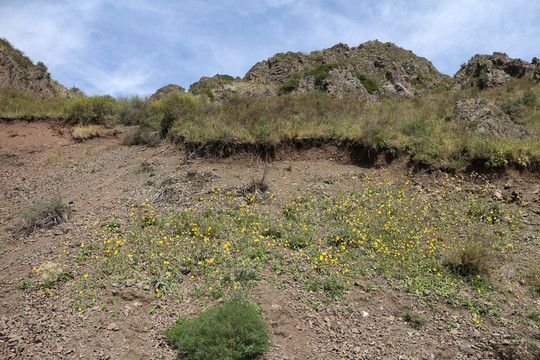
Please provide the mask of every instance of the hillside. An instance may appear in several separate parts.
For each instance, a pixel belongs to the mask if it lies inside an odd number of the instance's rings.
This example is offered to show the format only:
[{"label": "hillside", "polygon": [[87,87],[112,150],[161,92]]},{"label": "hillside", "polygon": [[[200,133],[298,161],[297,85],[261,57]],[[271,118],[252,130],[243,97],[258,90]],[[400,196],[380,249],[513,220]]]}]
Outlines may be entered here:
[{"label": "hillside", "polygon": [[380,95],[397,95],[409,97],[422,94],[422,90],[440,86],[447,77],[439,72],[429,61],[391,43],[382,43],[378,41],[370,41],[355,47],[350,47],[345,44],[338,44],[328,49],[307,54],[297,52],[279,53],[268,59],[255,64],[242,79],[234,79],[230,76],[218,75],[212,78],[204,77],[198,82],[191,85],[189,90],[195,94],[206,94],[218,100],[236,94],[240,96],[257,97],[316,91],[339,97],[352,96],[364,100],[375,100]]},{"label": "hillside", "polygon": [[[241,343],[251,351],[255,346],[238,341],[255,333],[251,330],[239,335],[234,329],[245,322],[245,312],[229,310],[223,318],[211,312],[238,302],[264,322],[254,330],[270,337],[271,343],[258,336],[258,359],[451,359],[536,360],[540,358],[540,109],[539,60],[530,63],[499,53],[473,56],[453,78],[439,73],[429,61],[390,43],[371,41],[354,48],[343,44],[308,54],[287,52],[258,63],[241,79],[223,75],[202,78],[187,91],[174,83],[160,88],[152,97],[61,96],[43,64],[36,64],[5,43],[0,72],[9,81],[0,91],[0,287],[0,359],[180,359],[200,350],[203,357]],[[194,324],[201,319],[203,331],[170,333],[172,327]],[[197,346],[182,345],[181,339],[190,336]],[[207,345],[223,338],[225,344],[209,349]]]},{"label": "hillside", "polygon": [[8,87],[18,91],[31,93],[36,95],[42,99],[48,99],[58,97],[70,98],[70,95],[67,89],[52,79],[45,64],[41,62],[35,64],[21,51],[15,48],[5,39],[0,39],[0,88],[4,88]]}]

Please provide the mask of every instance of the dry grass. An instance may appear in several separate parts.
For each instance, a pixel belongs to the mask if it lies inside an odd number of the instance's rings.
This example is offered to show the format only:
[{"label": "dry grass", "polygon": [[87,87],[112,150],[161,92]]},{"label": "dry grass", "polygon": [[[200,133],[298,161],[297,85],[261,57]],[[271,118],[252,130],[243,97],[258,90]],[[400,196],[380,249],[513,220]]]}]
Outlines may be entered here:
[{"label": "dry grass", "polygon": [[75,140],[82,141],[97,137],[102,137],[106,136],[113,135],[119,132],[118,126],[112,129],[106,127],[102,125],[94,125],[82,126],[78,125],[73,128],[72,136]]}]

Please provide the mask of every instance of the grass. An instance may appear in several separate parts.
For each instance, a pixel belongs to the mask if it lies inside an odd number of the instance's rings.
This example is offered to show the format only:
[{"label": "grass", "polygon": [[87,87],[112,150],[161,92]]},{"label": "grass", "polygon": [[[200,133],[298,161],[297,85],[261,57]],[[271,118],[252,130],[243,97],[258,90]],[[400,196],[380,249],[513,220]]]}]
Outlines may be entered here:
[{"label": "grass", "polygon": [[[517,295],[509,284],[497,281],[496,270],[511,260],[523,231],[515,220],[519,217],[519,204],[496,203],[491,198],[492,186],[488,183],[474,185],[474,175],[469,179],[447,176],[436,193],[428,194],[414,187],[407,177],[393,179],[383,170],[352,178],[340,177],[340,183],[351,183],[347,191],[330,193],[319,191],[292,196],[267,190],[263,196],[217,188],[205,190],[191,207],[180,209],[161,205],[156,208],[147,201],[128,209],[129,217],[90,225],[87,236],[79,250],[63,255],[69,262],[73,280],[75,309],[84,309],[93,305],[110,281],[126,286],[136,281],[146,285],[153,297],[191,297],[197,301],[225,299],[238,290],[250,291],[262,279],[272,279],[277,291],[292,283],[320,307],[333,301],[344,301],[360,279],[371,279],[365,289],[376,291],[386,280],[392,287],[417,295],[419,302],[432,309],[440,301],[468,308],[472,317],[480,323],[485,317],[498,316],[497,297],[504,295],[506,302]],[[471,189],[457,190],[470,182]],[[486,307],[486,298],[494,305]]]},{"label": "grass", "polygon": [[419,329],[423,326],[426,321],[426,319],[419,315],[408,311],[403,314],[403,318],[415,329]]},{"label": "grass", "polygon": [[167,340],[176,346],[184,359],[188,360],[223,359],[244,359],[253,358],[266,352],[270,345],[270,332],[268,327],[264,322],[256,307],[246,299],[238,298],[224,302],[220,305],[200,313],[196,318],[191,319],[181,316],[173,327],[165,332]]},{"label": "grass", "polygon": [[72,135],[75,140],[84,141],[96,137],[102,137],[113,134],[115,130],[113,129],[109,129],[102,125],[90,125],[86,126],[75,126],[73,129],[73,133]]},{"label": "grass", "polygon": [[[309,138],[345,140],[378,150],[396,153],[401,151],[409,153],[414,163],[431,168],[442,168],[448,170],[464,170],[477,166],[494,169],[509,167],[536,169],[540,166],[540,143],[536,140],[540,133],[540,124],[537,120],[540,115],[540,90],[525,79],[512,79],[502,87],[483,91],[472,89],[448,93],[443,88],[425,89],[425,97],[411,99],[383,97],[377,102],[366,102],[353,98],[336,99],[319,92],[296,94],[301,76],[313,76],[319,88],[336,64],[325,64],[293,77],[279,88],[279,97],[252,99],[235,96],[217,101],[206,95],[175,93],[155,102],[140,97],[122,98],[76,95],[72,100],[60,99],[41,100],[32,95],[5,88],[0,89],[0,116],[13,119],[59,118],[81,126],[101,125],[109,129],[119,125],[137,125],[138,129],[126,143],[130,145],[144,144],[154,146],[167,137],[179,143],[203,146],[211,142],[261,144],[268,147],[296,138]],[[454,105],[459,100],[479,97],[492,100],[517,123],[529,129],[536,137],[518,140],[510,136],[493,137],[477,134],[466,124],[453,121]],[[356,73],[358,78],[370,93],[377,94],[377,84],[364,74]],[[232,81],[226,75],[207,79],[207,83]]]}]

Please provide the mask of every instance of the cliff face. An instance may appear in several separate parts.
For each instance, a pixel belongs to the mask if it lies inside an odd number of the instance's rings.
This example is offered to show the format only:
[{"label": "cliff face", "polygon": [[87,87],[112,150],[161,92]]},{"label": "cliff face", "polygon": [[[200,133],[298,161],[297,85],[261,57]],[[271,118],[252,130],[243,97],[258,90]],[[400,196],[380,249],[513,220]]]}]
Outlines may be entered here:
[{"label": "cliff face", "polygon": [[15,49],[6,39],[0,39],[0,87],[10,87],[18,91],[29,92],[36,94],[41,98],[52,98],[57,96],[68,97],[70,96],[67,90],[62,86],[52,80],[47,68],[41,61],[35,64],[19,50]]},{"label": "cliff face", "polygon": [[341,43],[327,49],[306,54],[299,52],[280,53],[268,59],[255,64],[242,79],[225,79],[223,75],[218,75],[213,78],[203,78],[189,88],[195,95],[204,93],[215,98],[226,98],[235,94],[240,96],[261,97],[279,95],[287,93],[302,93],[310,91],[317,91],[338,97],[353,96],[368,100],[375,100],[382,94],[411,97],[421,96],[423,89],[437,87],[448,77],[440,73],[431,62],[393,44],[370,41],[354,47]]}]

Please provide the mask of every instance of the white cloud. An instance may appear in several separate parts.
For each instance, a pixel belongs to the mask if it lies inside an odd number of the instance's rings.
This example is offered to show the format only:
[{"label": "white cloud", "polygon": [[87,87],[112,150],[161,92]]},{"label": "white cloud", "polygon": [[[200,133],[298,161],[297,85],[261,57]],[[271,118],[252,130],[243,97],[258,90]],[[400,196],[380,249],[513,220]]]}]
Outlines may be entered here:
[{"label": "white cloud", "polygon": [[132,94],[152,92],[164,84],[175,82],[187,88],[201,76],[219,73],[242,76],[257,62],[283,51],[311,51],[329,47],[339,42],[355,46],[368,40],[390,41],[429,59],[443,72],[452,73],[475,53],[502,51],[529,61],[537,50],[540,36],[540,3],[522,0],[436,1],[366,1],[344,0],[331,1],[266,0],[259,2],[231,0],[213,1],[185,0],[180,3],[165,0],[145,1],[98,0],[76,1],[63,0],[51,2],[31,0],[5,2],[0,13],[0,34],[26,53],[35,61],[44,61],[53,77],[68,86],[75,85],[90,93]]}]

